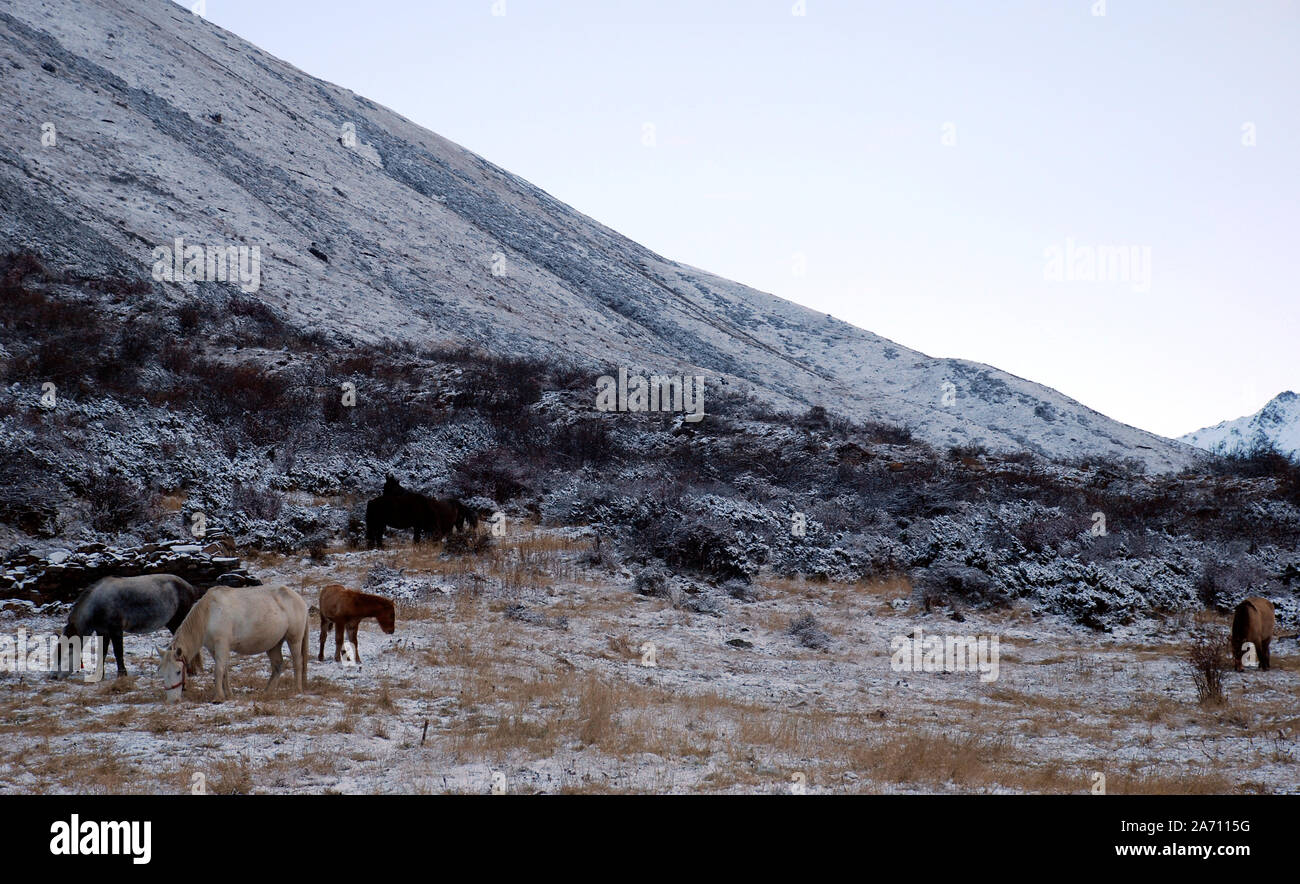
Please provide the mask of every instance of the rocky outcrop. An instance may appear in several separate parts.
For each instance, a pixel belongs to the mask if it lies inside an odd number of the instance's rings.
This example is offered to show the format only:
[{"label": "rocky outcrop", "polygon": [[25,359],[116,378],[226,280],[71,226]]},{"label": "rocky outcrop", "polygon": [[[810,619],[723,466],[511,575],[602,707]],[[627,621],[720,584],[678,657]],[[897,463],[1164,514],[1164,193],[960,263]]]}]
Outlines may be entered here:
[{"label": "rocky outcrop", "polygon": [[11,553],[0,564],[0,599],[16,599],[39,603],[73,601],[84,588],[104,577],[164,573],[174,574],[203,589],[217,584],[237,586],[258,584],[258,580],[249,575],[234,552],[234,541],[226,535],[210,536],[199,542],[177,541],[151,543],[129,548],[110,547],[101,543],[84,544],[73,550],[55,550],[39,555],[23,550]]}]

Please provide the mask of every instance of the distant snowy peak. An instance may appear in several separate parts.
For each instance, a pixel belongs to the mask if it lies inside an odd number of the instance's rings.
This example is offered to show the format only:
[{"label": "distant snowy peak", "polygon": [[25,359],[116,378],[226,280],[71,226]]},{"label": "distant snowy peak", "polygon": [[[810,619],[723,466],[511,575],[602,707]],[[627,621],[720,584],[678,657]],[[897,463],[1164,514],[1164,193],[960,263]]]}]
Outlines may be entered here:
[{"label": "distant snowy peak", "polygon": [[1263,444],[1270,444],[1279,451],[1292,457],[1300,457],[1300,396],[1290,390],[1277,396],[1256,413],[1189,433],[1181,437],[1181,441],[1213,452],[1227,454],[1249,451]]}]

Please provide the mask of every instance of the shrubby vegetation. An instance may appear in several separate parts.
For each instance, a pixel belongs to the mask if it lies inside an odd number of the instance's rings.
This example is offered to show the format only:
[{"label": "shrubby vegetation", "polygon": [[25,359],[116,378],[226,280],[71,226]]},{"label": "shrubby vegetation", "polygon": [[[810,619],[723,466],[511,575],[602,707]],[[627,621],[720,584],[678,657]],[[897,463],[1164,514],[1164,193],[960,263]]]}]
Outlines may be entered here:
[{"label": "shrubby vegetation", "polygon": [[[871,579],[896,572],[910,576],[931,605],[1010,604],[1021,594],[1062,588],[1062,607],[1104,623],[1117,586],[1134,586],[1153,599],[1174,584],[1200,604],[1223,608],[1247,586],[1290,592],[1299,581],[1300,465],[1269,449],[1213,460],[1204,471],[1150,477],[1132,462],[1100,458],[1054,463],[1028,452],[1002,453],[971,444],[936,450],[903,427],[851,421],[820,405],[786,414],[734,387],[708,391],[706,421],[674,427],[670,415],[595,413],[593,383],[600,370],[459,348],[356,344],[297,329],[257,299],[208,286],[197,300],[173,305],[136,280],[90,280],[50,271],[32,254],[0,258],[0,382],[0,523],[13,541],[55,537],[73,528],[106,534],[157,531],[163,498],[181,498],[246,530],[246,542],[316,543],[356,535],[357,501],[377,492],[387,472],[399,472],[410,484],[554,522],[587,525],[613,541],[623,562],[666,565],[674,572],[742,585],[763,569],[821,579]],[[338,520],[307,502],[285,503],[294,494],[349,499]],[[64,406],[45,410],[38,402],[43,382],[55,383]],[[789,522],[796,511],[808,520],[808,535],[794,539]],[[1105,515],[1106,534],[1093,536],[1094,512]],[[342,402],[344,383],[356,389],[355,406]]]}]

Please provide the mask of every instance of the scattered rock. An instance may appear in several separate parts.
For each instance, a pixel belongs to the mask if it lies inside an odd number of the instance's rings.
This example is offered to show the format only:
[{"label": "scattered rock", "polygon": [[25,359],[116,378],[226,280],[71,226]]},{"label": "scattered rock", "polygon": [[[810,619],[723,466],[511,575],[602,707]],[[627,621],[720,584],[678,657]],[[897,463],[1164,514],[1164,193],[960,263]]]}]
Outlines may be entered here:
[{"label": "scattered rock", "polygon": [[[41,558],[22,548],[12,551],[0,565],[0,599],[26,600],[37,603],[73,601],[87,586],[105,577],[163,573],[174,574],[203,589],[216,584],[235,586],[260,584],[241,567],[240,558],[232,556],[212,556],[193,543],[181,541],[149,543],[134,547],[109,547],[102,543],[87,543],[73,550],[54,549]],[[223,552],[228,548],[223,540],[218,546]]]}]

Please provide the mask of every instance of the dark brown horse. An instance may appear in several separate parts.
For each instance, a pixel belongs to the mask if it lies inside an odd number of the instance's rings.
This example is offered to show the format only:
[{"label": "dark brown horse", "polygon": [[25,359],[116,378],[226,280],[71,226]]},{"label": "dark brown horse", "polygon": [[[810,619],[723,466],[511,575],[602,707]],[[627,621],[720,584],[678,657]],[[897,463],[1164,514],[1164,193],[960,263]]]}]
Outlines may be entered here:
[{"label": "dark brown horse", "polygon": [[431,498],[429,503],[434,525],[440,537],[445,537],[455,531],[477,529],[479,518],[478,513],[455,498],[443,499]]},{"label": "dark brown horse", "polygon": [[359,621],[374,616],[385,634],[393,634],[395,627],[395,607],[393,602],[386,598],[349,589],[341,585],[327,585],[321,589],[318,605],[321,619],[320,642],[318,660],[324,661],[324,649],[329,627],[333,624],[336,640],[335,661],[340,662],[345,633],[356,653],[355,662],[361,663],[357,638]]},{"label": "dark brown horse", "polygon": [[436,520],[431,508],[431,498],[420,493],[403,488],[396,478],[389,474],[386,480],[383,492],[380,496],[369,501],[366,511],[367,539],[370,547],[383,547],[383,535],[386,528],[413,529],[413,539],[417,544],[423,536],[436,534]]},{"label": "dark brown horse", "polygon": [[457,529],[477,528],[478,514],[456,499],[441,500],[405,488],[390,474],[386,479],[383,494],[369,501],[366,511],[367,539],[370,547],[383,547],[383,535],[386,528],[413,529],[413,540],[417,543],[425,536],[442,539]]}]

